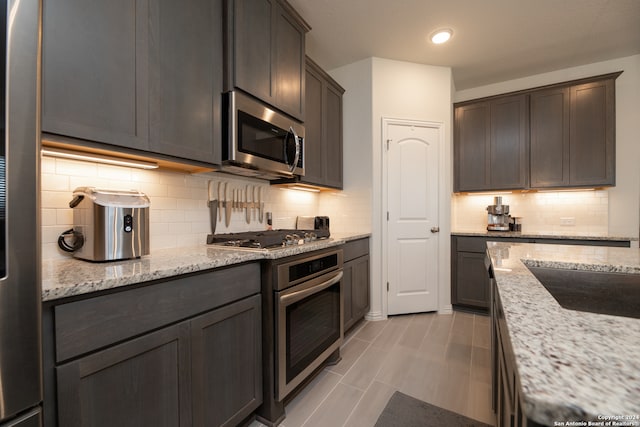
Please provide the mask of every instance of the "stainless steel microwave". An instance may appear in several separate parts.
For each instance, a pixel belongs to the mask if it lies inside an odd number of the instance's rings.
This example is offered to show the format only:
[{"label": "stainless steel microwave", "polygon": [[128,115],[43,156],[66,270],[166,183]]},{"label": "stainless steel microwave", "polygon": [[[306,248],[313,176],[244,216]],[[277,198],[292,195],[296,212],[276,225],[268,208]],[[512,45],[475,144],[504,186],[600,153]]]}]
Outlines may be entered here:
[{"label": "stainless steel microwave", "polygon": [[269,108],[260,102],[239,91],[224,93],[223,127],[222,170],[229,173],[266,179],[290,178],[296,175],[304,175],[304,125],[288,117]]}]

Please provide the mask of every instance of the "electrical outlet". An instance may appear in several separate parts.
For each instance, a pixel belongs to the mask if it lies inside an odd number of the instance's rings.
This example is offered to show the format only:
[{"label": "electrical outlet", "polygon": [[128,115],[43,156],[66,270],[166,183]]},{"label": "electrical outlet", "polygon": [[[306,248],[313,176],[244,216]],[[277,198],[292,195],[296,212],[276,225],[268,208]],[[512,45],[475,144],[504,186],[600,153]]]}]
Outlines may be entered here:
[{"label": "electrical outlet", "polygon": [[560,225],[563,226],[575,226],[575,217],[561,217],[560,220]]}]

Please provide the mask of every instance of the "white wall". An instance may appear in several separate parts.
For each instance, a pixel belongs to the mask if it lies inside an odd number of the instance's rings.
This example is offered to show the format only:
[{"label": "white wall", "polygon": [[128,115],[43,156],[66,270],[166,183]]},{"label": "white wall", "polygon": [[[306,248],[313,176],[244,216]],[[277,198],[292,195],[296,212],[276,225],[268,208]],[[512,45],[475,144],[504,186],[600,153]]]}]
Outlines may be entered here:
[{"label": "white wall", "polygon": [[331,222],[330,227],[332,232],[361,232],[370,233],[372,228],[372,192],[373,168],[371,144],[372,137],[371,118],[372,95],[371,88],[371,60],[367,59],[330,72],[331,76],[346,89],[343,98],[343,191],[324,192],[320,195],[319,209],[322,214],[330,216]]},{"label": "white wall", "polygon": [[[616,186],[607,190],[608,198],[607,228],[605,234],[623,237],[638,237],[640,226],[640,54],[629,57],[616,59],[532,76],[457,92],[455,96],[456,102],[577,79],[620,71],[624,71],[616,81]],[[456,209],[454,223],[471,213],[462,209]],[[559,199],[567,196],[562,193],[557,193]]]},{"label": "white wall", "polygon": [[[371,309],[368,319],[380,319],[386,317],[386,286],[383,286],[386,258],[383,253],[383,211],[387,212],[382,199],[382,117],[440,122],[444,124],[445,144],[441,151],[440,172],[441,176],[439,202],[440,207],[439,278],[439,310],[450,311],[450,224],[451,164],[452,107],[451,90],[451,69],[444,67],[436,67],[377,58],[370,58],[332,71],[331,75],[346,89],[345,100],[349,96],[354,97],[344,114],[345,130],[345,174],[349,168],[349,176],[345,175],[345,189],[350,188],[353,182],[358,182],[357,187],[370,188],[371,244]],[[352,214],[353,210],[346,199],[339,208]],[[352,149],[347,149],[353,135],[357,135],[358,145]]]}]

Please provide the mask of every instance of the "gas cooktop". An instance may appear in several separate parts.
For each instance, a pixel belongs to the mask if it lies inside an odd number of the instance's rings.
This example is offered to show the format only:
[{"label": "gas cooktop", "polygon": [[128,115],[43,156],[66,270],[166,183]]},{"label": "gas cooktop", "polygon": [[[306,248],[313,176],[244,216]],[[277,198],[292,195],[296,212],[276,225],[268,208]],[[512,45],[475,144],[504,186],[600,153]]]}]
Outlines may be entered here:
[{"label": "gas cooktop", "polygon": [[207,244],[230,248],[245,249],[276,249],[309,243],[317,240],[329,238],[330,234],[329,230],[324,229],[310,230],[283,230],[275,230],[244,232],[210,235],[207,236]]}]

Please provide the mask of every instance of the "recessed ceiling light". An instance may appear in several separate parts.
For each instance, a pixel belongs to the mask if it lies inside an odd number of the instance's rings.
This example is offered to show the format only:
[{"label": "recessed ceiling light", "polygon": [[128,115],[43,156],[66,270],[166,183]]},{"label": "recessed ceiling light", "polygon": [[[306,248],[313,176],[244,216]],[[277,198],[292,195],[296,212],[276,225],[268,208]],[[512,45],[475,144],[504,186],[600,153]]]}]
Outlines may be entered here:
[{"label": "recessed ceiling light", "polygon": [[436,31],[430,36],[430,40],[435,44],[441,44],[447,42],[451,37],[453,33],[451,29],[440,29]]}]

